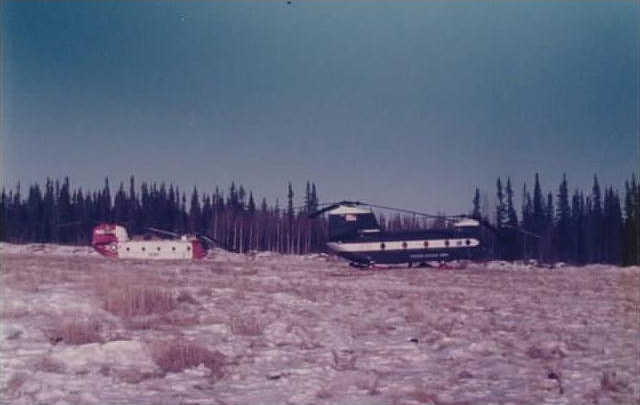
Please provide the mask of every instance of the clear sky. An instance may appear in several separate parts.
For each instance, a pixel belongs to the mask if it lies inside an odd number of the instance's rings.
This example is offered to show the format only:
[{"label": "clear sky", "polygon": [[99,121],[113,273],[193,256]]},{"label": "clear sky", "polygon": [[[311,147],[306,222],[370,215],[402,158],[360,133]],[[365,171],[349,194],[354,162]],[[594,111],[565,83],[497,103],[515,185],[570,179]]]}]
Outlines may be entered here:
[{"label": "clear sky", "polygon": [[225,192],[232,180],[271,203],[286,202],[287,183],[291,181],[300,205],[306,180],[316,183],[321,201],[354,199],[430,212],[468,213],[476,185],[490,198],[494,198],[496,177],[511,177],[518,196],[525,181],[532,190],[534,174],[539,171],[543,190],[555,193],[565,172],[571,189],[590,190],[593,176],[620,191],[640,165],[639,107],[639,2],[409,1],[281,1],[129,1],[53,2],[1,1],[2,25],[2,184],[12,189],[19,180],[24,186],[69,175],[72,187],[98,191],[108,175],[113,191],[132,174],[139,181],[174,183],[189,194],[194,186],[209,194],[219,185]]}]

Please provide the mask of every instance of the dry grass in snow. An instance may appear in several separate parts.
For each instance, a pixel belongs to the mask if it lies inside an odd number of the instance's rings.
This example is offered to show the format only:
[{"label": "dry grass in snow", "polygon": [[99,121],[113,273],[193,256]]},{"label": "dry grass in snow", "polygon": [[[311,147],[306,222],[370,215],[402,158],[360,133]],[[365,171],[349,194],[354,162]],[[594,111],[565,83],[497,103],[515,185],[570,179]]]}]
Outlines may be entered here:
[{"label": "dry grass in snow", "polygon": [[225,359],[224,355],[218,351],[212,351],[201,345],[180,339],[175,339],[170,341],[155,341],[149,344],[153,360],[160,368],[164,372],[176,373],[192,367],[196,367],[202,365],[208,369],[216,379],[223,376],[223,367]]},{"label": "dry grass in snow", "polygon": [[116,283],[105,286],[98,286],[97,293],[104,303],[104,309],[120,317],[127,318],[157,314],[162,314],[171,311],[177,307],[177,302],[170,291],[156,287],[152,287],[132,285],[125,285]]},{"label": "dry grass in snow", "polygon": [[234,335],[257,336],[262,335],[264,327],[263,322],[259,317],[253,314],[249,313],[242,313],[238,312],[231,315],[229,321],[230,329]]},{"label": "dry grass in snow", "polygon": [[51,343],[56,344],[63,342],[67,344],[83,344],[103,341],[100,334],[101,325],[97,319],[91,317],[87,317],[77,314],[71,314],[69,315],[56,317],[53,321],[53,325],[47,329],[47,334]]}]

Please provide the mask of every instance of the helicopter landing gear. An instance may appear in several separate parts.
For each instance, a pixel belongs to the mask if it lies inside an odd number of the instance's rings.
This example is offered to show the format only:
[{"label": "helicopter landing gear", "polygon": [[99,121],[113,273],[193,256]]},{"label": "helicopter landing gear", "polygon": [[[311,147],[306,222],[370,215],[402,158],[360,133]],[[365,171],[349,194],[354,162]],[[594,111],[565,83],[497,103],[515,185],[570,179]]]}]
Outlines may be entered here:
[{"label": "helicopter landing gear", "polygon": [[374,263],[372,262],[365,263],[359,262],[351,262],[350,261],[349,266],[360,269],[369,269],[374,267]]}]

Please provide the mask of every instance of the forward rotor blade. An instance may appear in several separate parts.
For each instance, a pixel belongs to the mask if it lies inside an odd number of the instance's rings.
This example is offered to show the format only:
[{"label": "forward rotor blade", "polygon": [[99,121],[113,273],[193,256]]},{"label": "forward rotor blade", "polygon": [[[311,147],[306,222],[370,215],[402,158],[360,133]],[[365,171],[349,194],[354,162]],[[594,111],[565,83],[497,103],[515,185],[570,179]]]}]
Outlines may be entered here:
[{"label": "forward rotor blade", "polygon": [[364,202],[357,202],[361,205],[364,205],[376,208],[383,209],[415,215],[435,219],[439,219],[452,220],[458,218],[465,217],[465,215],[457,214],[459,215],[440,215],[432,214],[411,210],[395,207],[376,204],[372,204]]},{"label": "forward rotor blade", "polygon": [[329,205],[321,209],[311,213],[308,216],[309,219],[313,219],[316,218],[320,216],[326,212],[334,209],[340,206],[340,204],[336,203],[335,204]]},{"label": "forward rotor blade", "polygon": [[358,201],[349,201],[343,200],[343,201],[335,203],[331,203],[323,208],[314,212],[310,213],[307,218],[313,219],[319,216],[328,211],[330,211],[342,205],[348,205],[352,206],[357,205],[365,205],[367,204],[363,204]]}]

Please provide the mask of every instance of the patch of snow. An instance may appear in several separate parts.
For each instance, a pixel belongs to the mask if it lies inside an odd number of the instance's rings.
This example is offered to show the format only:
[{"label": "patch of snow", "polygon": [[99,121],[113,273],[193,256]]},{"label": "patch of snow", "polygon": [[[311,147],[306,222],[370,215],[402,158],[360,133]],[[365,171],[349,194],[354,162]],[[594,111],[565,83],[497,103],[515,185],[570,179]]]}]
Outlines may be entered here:
[{"label": "patch of snow", "polygon": [[109,366],[115,368],[135,368],[139,370],[152,371],[157,368],[151,357],[145,344],[138,341],[125,341],[121,340],[102,343],[92,343],[80,345],[66,346],[58,346],[52,349],[49,355],[52,360],[61,362],[69,372],[75,373],[96,372],[103,366]]},{"label": "patch of snow", "polygon": [[[452,270],[394,268],[366,271],[355,270],[325,255],[294,256],[260,252],[244,256],[217,250],[205,260],[189,262],[149,262],[105,259],[82,247],[0,244],[2,257],[0,345],[0,402],[21,404],[42,403],[124,404],[187,403],[342,403],[365,404],[462,402],[483,403],[634,403],[640,402],[640,296],[640,267],[619,268],[607,265],[538,267],[536,263],[487,262]],[[170,290],[175,298],[184,290],[193,297],[174,310],[128,320],[107,312],[97,293],[109,280],[140,284],[150,289]],[[219,350],[226,359],[215,373],[206,362],[175,372],[164,372],[151,355],[151,344],[174,341],[193,343],[173,353],[179,359]],[[94,318],[101,326],[101,341],[83,344],[50,341],[47,332],[53,322],[76,318]]]},{"label": "patch of snow", "polygon": [[58,245],[54,244],[39,244],[35,243],[23,244],[13,244],[4,242],[0,242],[0,254],[20,254],[43,255],[68,256],[100,256],[92,247],[88,246]]}]

